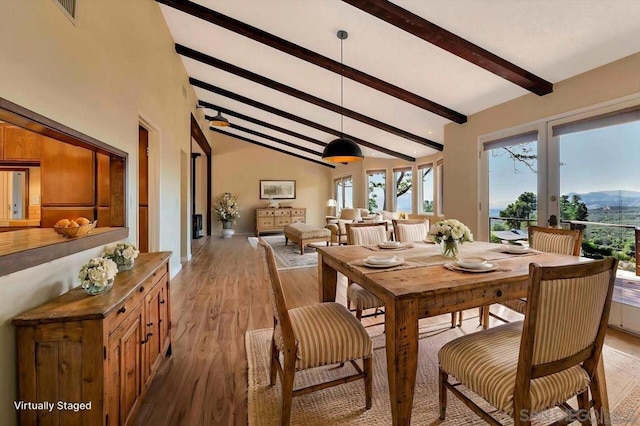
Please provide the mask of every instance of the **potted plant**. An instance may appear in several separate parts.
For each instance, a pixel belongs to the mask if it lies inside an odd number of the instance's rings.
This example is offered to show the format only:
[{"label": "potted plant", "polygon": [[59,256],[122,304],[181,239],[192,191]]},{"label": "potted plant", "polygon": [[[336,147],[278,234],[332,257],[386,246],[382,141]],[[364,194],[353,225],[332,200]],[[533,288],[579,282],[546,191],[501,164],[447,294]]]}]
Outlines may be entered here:
[{"label": "potted plant", "polygon": [[234,233],[232,226],[233,222],[240,216],[237,197],[228,192],[220,196],[214,205],[214,209],[218,218],[223,224],[223,229],[222,234],[223,238],[230,238]]}]

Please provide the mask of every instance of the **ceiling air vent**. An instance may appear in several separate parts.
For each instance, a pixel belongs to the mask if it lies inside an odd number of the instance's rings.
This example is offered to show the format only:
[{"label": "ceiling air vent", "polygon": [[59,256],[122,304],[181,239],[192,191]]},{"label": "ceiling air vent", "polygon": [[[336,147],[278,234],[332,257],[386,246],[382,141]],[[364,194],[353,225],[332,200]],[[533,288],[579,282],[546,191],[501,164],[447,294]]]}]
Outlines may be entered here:
[{"label": "ceiling air vent", "polygon": [[63,12],[71,21],[75,23],[76,11],[76,6],[77,0],[53,0],[55,4],[59,6],[59,7]]}]

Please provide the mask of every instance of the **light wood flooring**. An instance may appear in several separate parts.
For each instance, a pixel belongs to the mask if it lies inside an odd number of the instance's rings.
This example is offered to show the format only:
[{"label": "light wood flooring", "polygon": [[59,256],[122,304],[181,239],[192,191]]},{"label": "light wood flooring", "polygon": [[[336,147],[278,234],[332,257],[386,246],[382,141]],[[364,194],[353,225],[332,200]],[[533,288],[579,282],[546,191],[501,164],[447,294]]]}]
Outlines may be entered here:
[{"label": "light wood flooring", "polygon": [[[247,425],[247,366],[244,337],[246,330],[272,327],[270,304],[265,280],[258,268],[257,251],[252,248],[243,235],[225,239],[210,237],[191,261],[183,265],[183,269],[171,282],[173,355],[164,361],[141,406],[136,421],[136,425]],[[289,308],[314,303],[318,300],[316,267],[280,272]],[[609,328],[606,344],[640,358],[640,339]],[[345,303],[346,279],[341,276],[339,283],[339,301]],[[422,320],[425,325],[449,321],[449,315]],[[383,317],[364,319],[365,324],[381,322]],[[477,315],[477,309],[465,313],[466,318]]]}]

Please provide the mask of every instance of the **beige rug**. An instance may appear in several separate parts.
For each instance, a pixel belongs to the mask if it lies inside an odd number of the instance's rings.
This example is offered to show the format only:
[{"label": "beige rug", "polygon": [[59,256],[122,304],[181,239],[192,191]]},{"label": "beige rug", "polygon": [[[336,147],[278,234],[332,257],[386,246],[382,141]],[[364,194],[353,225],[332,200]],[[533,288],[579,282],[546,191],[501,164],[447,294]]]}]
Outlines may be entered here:
[{"label": "beige rug", "polygon": [[[293,398],[291,424],[308,426],[317,425],[357,425],[386,426],[391,424],[384,344],[384,338],[379,328],[369,329],[374,339],[373,407],[369,410],[364,410],[364,392],[362,380]],[[484,422],[453,396],[449,394],[447,418],[443,423],[438,418],[437,365],[437,351],[446,342],[460,335],[476,331],[477,319],[469,318],[462,329],[449,329],[447,325],[421,330],[416,388],[412,416],[412,425],[439,425],[448,426],[471,425],[484,425]],[[247,331],[246,344],[248,360],[248,406],[250,426],[266,426],[279,424],[280,382],[270,388],[268,376],[270,329]],[[640,425],[640,360],[605,346],[604,355],[613,425]],[[349,366],[342,369],[331,367],[318,368],[296,373],[295,386],[297,388],[346,375],[354,371]]]}]

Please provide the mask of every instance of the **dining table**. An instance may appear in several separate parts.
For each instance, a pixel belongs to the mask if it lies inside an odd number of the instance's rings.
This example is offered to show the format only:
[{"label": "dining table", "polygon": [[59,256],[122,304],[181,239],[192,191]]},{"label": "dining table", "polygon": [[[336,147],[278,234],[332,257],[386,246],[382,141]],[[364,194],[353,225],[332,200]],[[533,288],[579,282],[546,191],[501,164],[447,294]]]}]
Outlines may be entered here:
[{"label": "dining table", "polygon": [[[359,246],[355,245],[318,247],[318,264],[319,298],[321,302],[336,301],[338,272],[357,283],[380,299],[385,305],[385,330],[388,382],[393,425],[410,425],[418,360],[418,323],[419,319],[497,303],[526,296],[529,282],[529,264],[535,263],[545,266],[560,266],[592,261],[583,257],[541,252],[529,249],[515,253],[510,250],[509,245],[475,241],[462,244],[459,248],[458,259],[476,257],[485,258],[491,266],[480,270],[461,268],[455,259],[445,257],[441,254],[439,245],[426,242],[405,243],[387,248],[383,245]],[[602,358],[597,370],[605,417],[605,424],[609,424],[608,403]],[[395,255],[397,261],[384,265],[369,263],[367,257]]]}]

